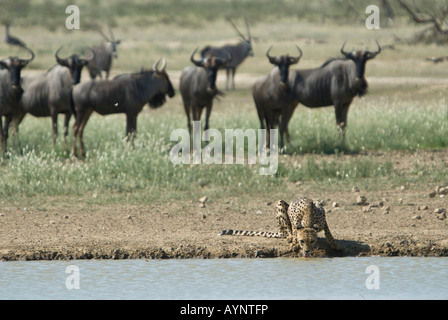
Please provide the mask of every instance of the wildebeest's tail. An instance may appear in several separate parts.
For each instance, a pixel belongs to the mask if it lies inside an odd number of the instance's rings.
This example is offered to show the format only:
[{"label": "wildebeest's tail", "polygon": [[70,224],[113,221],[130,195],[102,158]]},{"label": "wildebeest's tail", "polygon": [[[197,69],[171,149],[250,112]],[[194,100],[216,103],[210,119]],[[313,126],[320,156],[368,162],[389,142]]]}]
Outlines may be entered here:
[{"label": "wildebeest's tail", "polygon": [[76,119],[77,113],[76,114],[75,104],[73,98],[73,85],[70,91],[70,107],[73,114]]},{"label": "wildebeest's tail", "polygon": [[217,235],[220,236],[226,235],[237,236],[257,236],[271,238],[283,238],[283,235],[279,232],[256,231],[238,230],[234,230],[230,229],[228,230],[222,230],[220,234]]}]

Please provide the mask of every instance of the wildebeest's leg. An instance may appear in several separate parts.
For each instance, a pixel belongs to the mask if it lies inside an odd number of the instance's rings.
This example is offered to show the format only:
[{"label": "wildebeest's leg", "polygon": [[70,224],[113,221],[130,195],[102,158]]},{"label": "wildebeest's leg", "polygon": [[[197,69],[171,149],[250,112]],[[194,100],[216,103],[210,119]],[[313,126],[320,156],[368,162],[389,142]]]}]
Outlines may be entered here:
[{"label": "wildebeest's leg", "polygon": [[296,106],[294,105],[288,105],[282,110],[279,129],[280,133],[281,143],[280,150],[284,152],[284,138],[286,134],[287,142],[290,143],[290,137],[288,127],[294,111]]},{"label": "wildebeest's leg", "polygon": [[5,119],[4,128],[2,128],[1,114],[0,116],[0,131],[2,136],[1,139],[3,152],[6,152],[7,141],[8,137],[9,127],[12,120],[12,115],[9,115],[5,116]]},{"label": "wildebeest's leg", "polygon": [[190,112],[191,108],[189,104],[185,102],[184,103],[184,108],[187,118],[187,124],[190,135],[191,135],[192,131],[191,123]]},{"label": "wildebeest's leg", "polygon": [[206,113],[205,118],[206,116],[206,121],[204,129],[204,131],[208,129],[209,129],[209,120],[212,109],[212,102],[210,102],[210,104],[206,106]]},{"label": "wildebeest's leg", "polygon": [[68,129],[70,120],[71,118],[71,112],[67,112],[66,114],[65,112],[64,129],[64,143],[67,144]]},{"label": "wildebeest's leg", "polygon": [[347,122],[347,115],[350,104],[350,101],[349,103],[341,104],[335,104],[336,121],[337,125],[340,130],[343,143],[345,143],[345,137]]},{"label": "wildebeest's leg", "polygon": [[272,115],[270,111],[268,111],[267,115],[266,113],[264,114],[266,126],[266,148],[269,149],[270,147],[270,129],[273,128],[272,125],[270,118],[272,118]]},{"label": "wildebeest's leg", "polygon": [[192,111],[193,122],[194,121],[199,121],[201,120],[202,106],[195,102],[193,102]]},{"label": "wildebeest's leg", "polygon": [[58,133],[58,126],[57,119],[58,115],[56,111],[52,108],[50,106],[51,114],[52,125],[53,137],[53,147],[55,147],[56,143],[56,141]]},{"label": "wildebeest's leg", "polygon": [[3,121],[1,113],[0,115],[0,137],[2,153],[4,154],[6,150],[6,141],[4,137],[3,126]]},{"label": "wildebeest's leg", "polygon": [[75,122],[72,129],[72,154],[73,156],[77,156],[76,146],[78,134],[80,127],[81,122],[84,115],[84,111],[78,110],[75,118]]},{"label": "wildebeest's leg", "polygon": [[260,124],[260,129],[264,129],[265,128],[264,121],[264,113],[262,108],[260,107],[262,106],[257,105],[256,101],[255,103],[256,109],[257,109],[257,113],[259,118]]},{"label": "wildebeest's leg", "polygon": [[93,112],[93,109],[88,109],[85,113],[80,124],[78,133],[78,137],[79,139],[81,156],[84,158],[85,158],[86,152],[85,154],[85,149],[83,141],[83,132],[88,121],[90,117]]},{"label": "wildebeest's leg", "polygon": [[230,68],[227,68],[226,71],[226,89],[229,90],[230,74]]},{"label": "wildebeest's leg", "polygon": [[18,111],[13,119],[11,125],[12,123],[11,129],[11,131],[12,129],[14,134],[18,134],[18,128],[20,124],[23,120],[26,114],[25,112],[18,110]]},{"label": "wildebeest's leg", "polygon": [[287,142],[290,143],[290,138],[289,129],[289,123],[292,117],[297,106],[298,105],[290,105],[288,108],[287,116],[285,120],[286,120],[285,125],[286,125],[285,132],[287,138]]},{"label": "wildebeest's leg", "polygon": [[136,133],[137,125],[137,114],[128,114],[126,115],[127,121],[127,127],[126,131],[127,137],[128,142],[130,139],[132,146],[133,144]]},{"label": "wildebeest's leg", "polygon": [[82,137],[83,131],[85,124],[93,111],[92,109],[87,109],[89,110],[78,110],[74,125],[73,126],[73,130],[72,151],[72,155],[75,156],[77,155],[76,147],[77,139],[79,139],[79,141],[82,153],[84,153],[84,148],[82,145]]}]

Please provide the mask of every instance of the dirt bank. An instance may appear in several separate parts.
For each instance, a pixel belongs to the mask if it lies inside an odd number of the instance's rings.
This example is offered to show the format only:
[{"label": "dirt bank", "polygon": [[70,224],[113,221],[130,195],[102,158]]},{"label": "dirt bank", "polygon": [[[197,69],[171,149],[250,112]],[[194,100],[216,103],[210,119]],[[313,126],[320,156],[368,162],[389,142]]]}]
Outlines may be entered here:
[{"label": "dirt bank", "polygon": [[[252,237],[217,236],[222,229],[276,230],[275,209],[276,199],[254,199],[242,201],[236,197],[223,200],[208,199],[202,209],[198,200],[180,203],[156,204],[140,206],[126,205],[90,206],[86,204],[39,208],[2,207],[0,211],[0,260],[109,259],[143,258],[148,259],[180,258],[285,257],[296,256],[284,239],[272,239]],[[405,188],[376,192],[350,191],[308,195],[325,201],[328,222],[334,236],[343,248],[344,252],[333,252],[327,247],[322,233],[314,256],[357,256],[374,255],[395,256],[399,255],[422,256],[448,256],[448,220],[446,216],[447,200],[440,194],[429,194],[434,189],[423,185],[419,190]],[[364,195],[368,202],[362,205],[356,204],[358,195]],[[301,187],[296,186],[298,195]],[[294,199],[285,198],[288,202]]]}]

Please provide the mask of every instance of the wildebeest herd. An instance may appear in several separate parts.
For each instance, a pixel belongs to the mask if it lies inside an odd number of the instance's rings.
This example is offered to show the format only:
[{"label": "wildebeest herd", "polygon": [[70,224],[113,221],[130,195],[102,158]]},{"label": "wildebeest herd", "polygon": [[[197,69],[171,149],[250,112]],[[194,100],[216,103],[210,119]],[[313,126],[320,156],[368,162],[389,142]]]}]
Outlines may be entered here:
[{"label": "wildebeest herd", "polygon": [[[22,47],[30,57],[26,59],[13,56],[0,61],[0,126],[1,148],[5,152],[10,122],[19,124],[27,113],[37,117],[52,117],[53,144],[57,136],[57,117],[59,113],[65,114],[64,133],[64,142],[68,134],[70,117],[75,116],[73,128],[72,151],[73,155],[77,155],[76,143],[79,139],[81,157],[86,156],[82,136],[87,122],[94,111],[102,115],[125,112],[127,123],[126,133],[132,140],[137,130],[137,116],[147,102],[151,108],[160,107],[166,102],[166,95],[173,98],[175,91],[166,70],[167,63],[165,58],[158,60],[151,69],[129,74],[120,74],[109,80],[109,74],[112,64],[112,59],[117,57],[117,47],[121,40],[116,40],[111,29],[109,38],[99,30],[106,41],[101,45],[87,48],[84,59],[75,54],[65,58],[60,57],[61,47],[55,53],[56,64],[45,73],[38,75],[22,75],[22,71],[34,58],[34,53],[20,40],[11,36],[7,25],[7,43]],[[354,97],[364,95],[367,90],[367,82],[364,75],[366,62],[382,51],[377,41],[377,51],[373,52],[366,50],[345,52],[345,42],[339,50],[344,57],[331,59],[314,69],[298,69],[290,70],[290,66],[299,63],[303,51],[297,46],[299,56],[280,55],[271,57],[271,46],[266,53],[267,59],[274,67],[270,73],[256,81],[252,88],[253,98],[262,129],[267,129],[269,146],[269,129],[280,128],[280,147],[284,148],[284,135],[289,142],[288,124],[298,103],[310,108],[314,108],[334,105],[337,125],[344,139],[346,130],[348,109]],[[200,121],[202,110],[206,109],[205,130],[209,128],[209,120],[214,98],[222,93],[216,86],[217,72],[221,69],[227,70],[226,88],[230,90],[230,79],[234,90],[235,69],[248,57],[253,55],[249,25],[246,20],[247,36],[243,35],[233,22],[229,20],[242,39],[239,43],[220,47],[205,46],[200,52],[200,59],[196,58],[199,49],[194,50],[190,57],[191,66],[185,68],[181,74],[179,87],[188,121],[188,128],[191,133],[191,116],[194,121]],[[85,65],[89,69],[90,80],[80,83],[82,70]],[[106,79],[101,76],[104,70]]]}]

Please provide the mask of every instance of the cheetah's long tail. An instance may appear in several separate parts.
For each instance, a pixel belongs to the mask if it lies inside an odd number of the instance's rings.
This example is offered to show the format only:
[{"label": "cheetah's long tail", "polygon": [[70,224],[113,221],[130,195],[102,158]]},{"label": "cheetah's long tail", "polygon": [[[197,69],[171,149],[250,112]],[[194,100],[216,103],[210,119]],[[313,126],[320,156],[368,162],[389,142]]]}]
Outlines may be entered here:
[{"label": "cheetah's long tail", "polygon": [[226,235],[235,236],[255,236],[271,238],[283,238],[283,235],[279,232],[275,232],[257,231],[239,230],[235,230],[229,229],[227,230],[223,230],[217,235],[220,236]]}]

